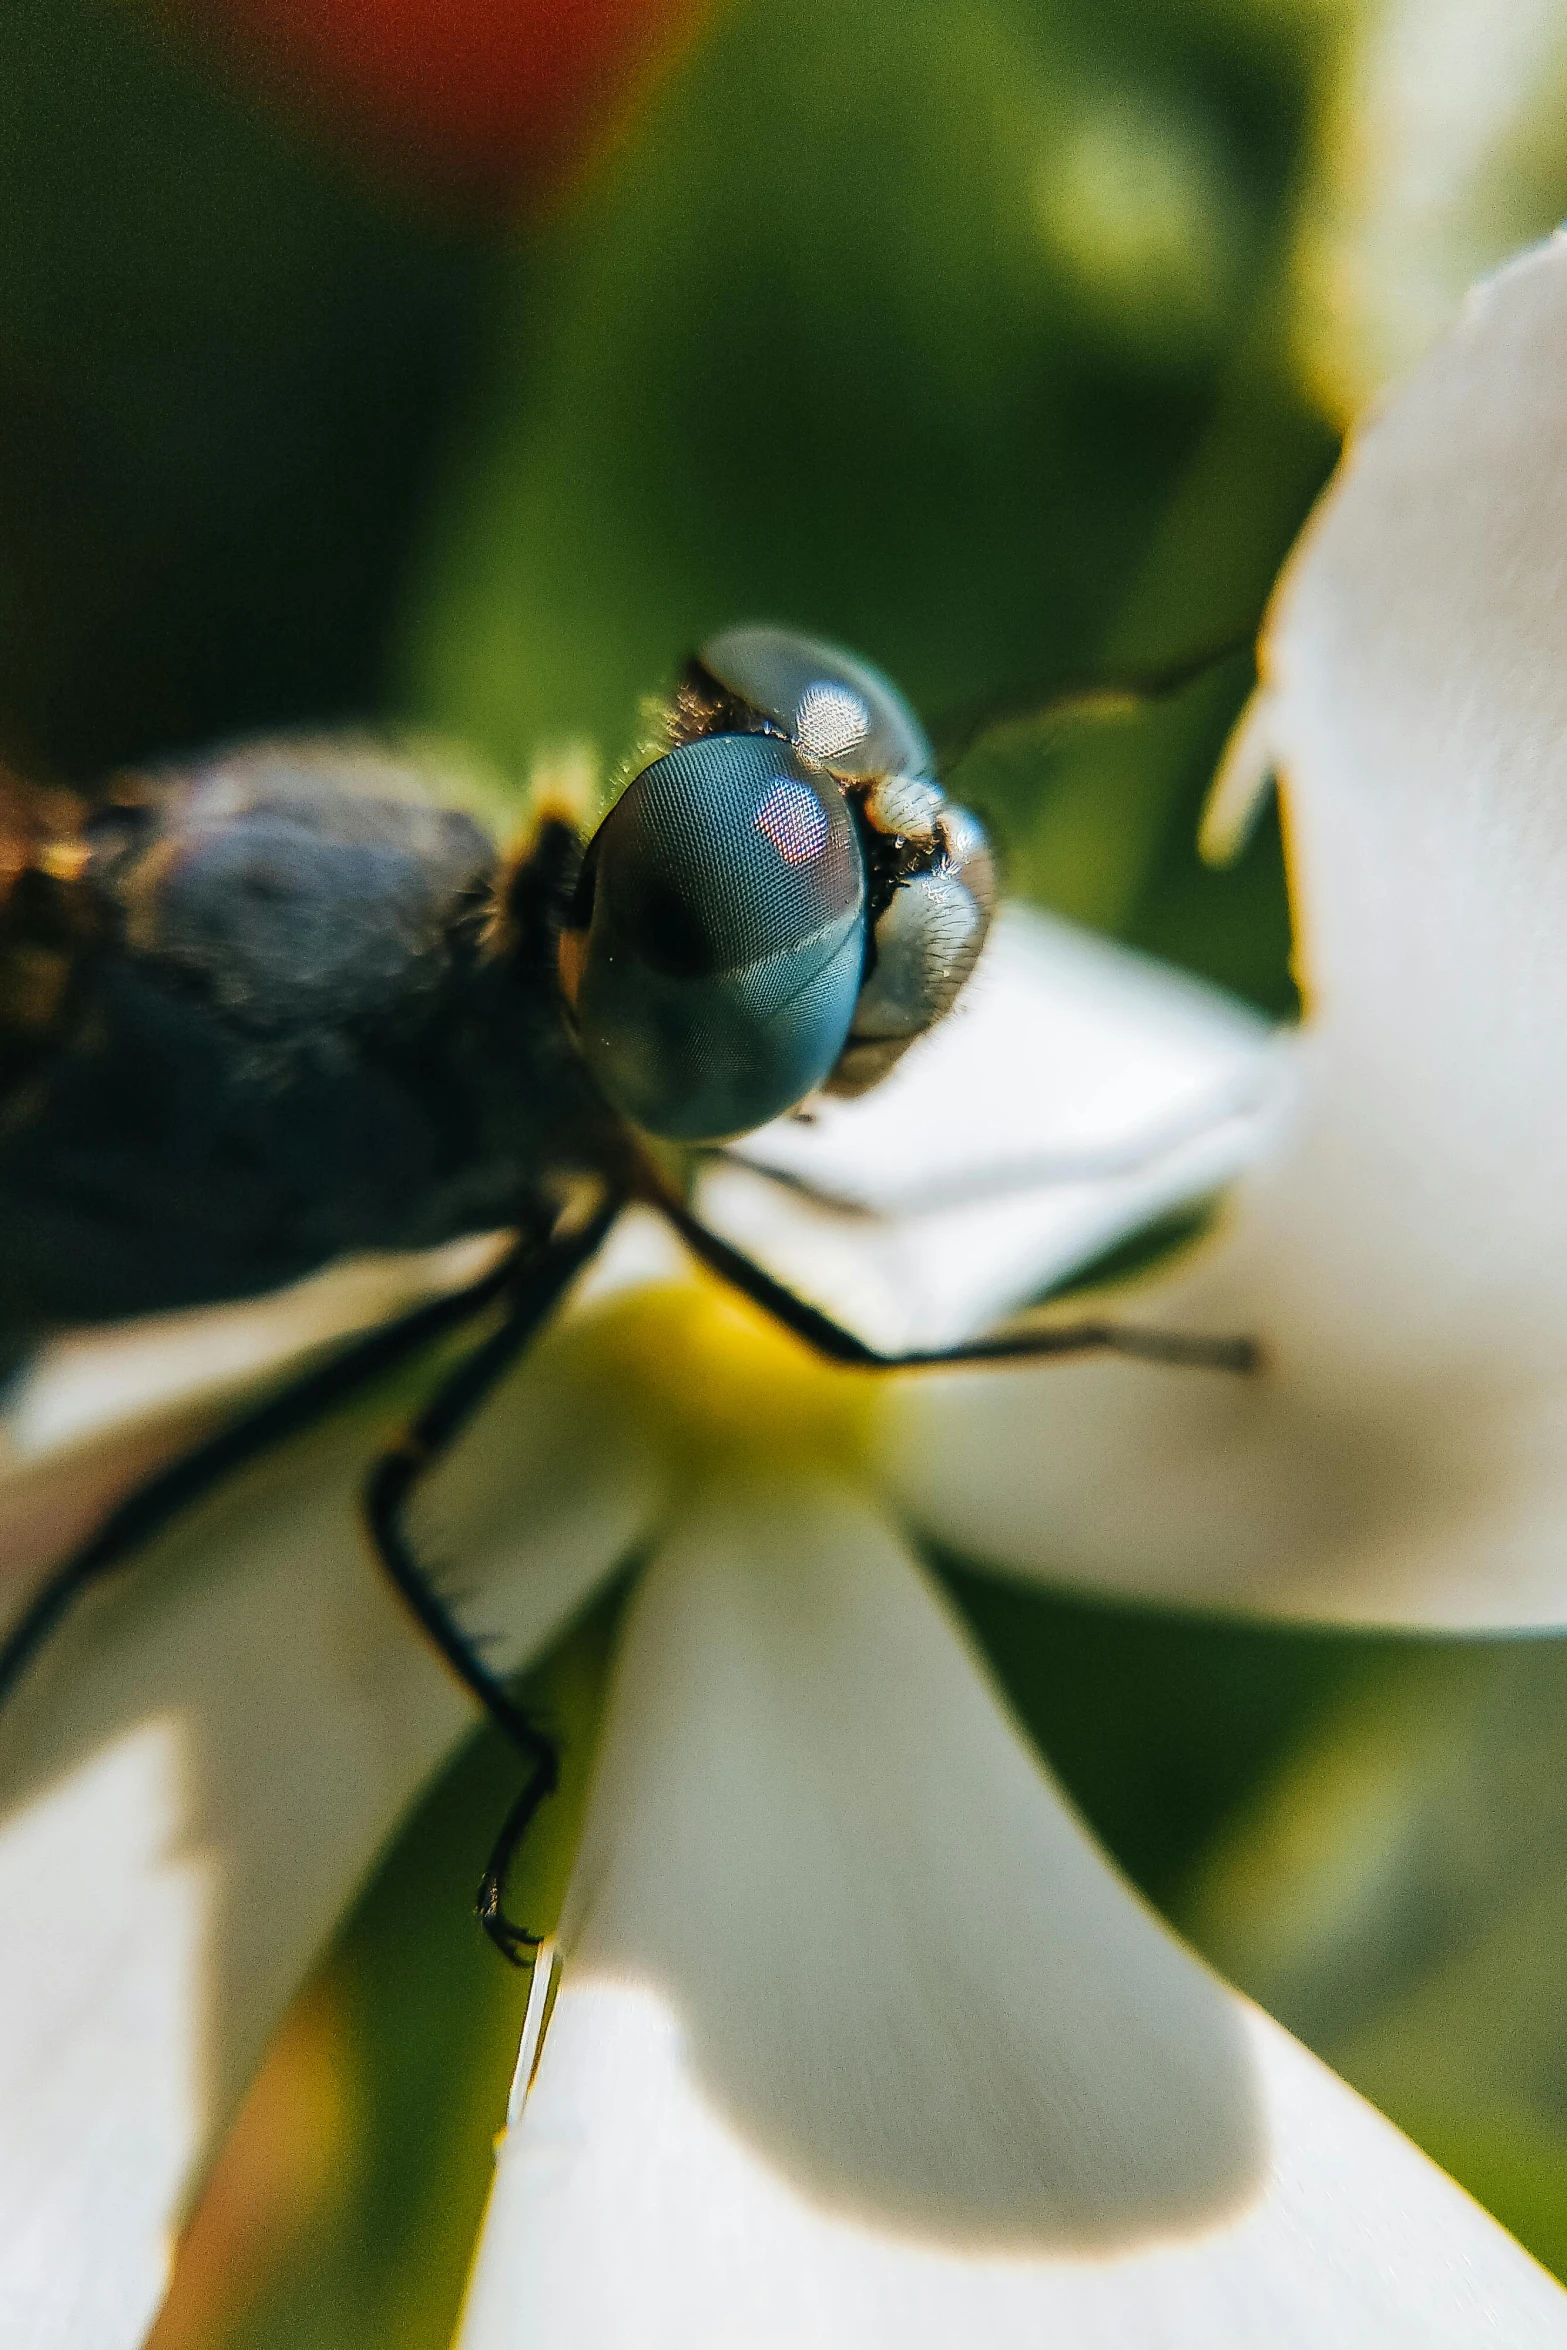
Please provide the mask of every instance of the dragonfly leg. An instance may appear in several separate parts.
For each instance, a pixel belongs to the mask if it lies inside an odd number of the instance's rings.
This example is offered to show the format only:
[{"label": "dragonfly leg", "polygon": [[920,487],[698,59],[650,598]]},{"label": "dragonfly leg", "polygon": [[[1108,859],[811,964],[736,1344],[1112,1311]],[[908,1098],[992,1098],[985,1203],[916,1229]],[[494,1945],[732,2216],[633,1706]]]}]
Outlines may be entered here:
[{"label": "dragonfly leg", "polygon": [[948,1348],[891,1352],[876,1349],[792,1291],[704,1225],[676,1199],[661,1197],[657,1204],[699,1261],[830,1361],[850,1366],[880,1370],[931,1368],[1103,1352],[1155,1363],[1244,1374],[1261,1368],[1260,1348],[1250,1338],[1186,1333],[1126,1325],[1104,1317],[1014,1328]]},{"label": "dragonfly leg", "polygon": [[452,1373],[409,1425],[401,1439],[377,1459],[365,1484],[365,1520],[380,1563],[413,1616],[449,1668],[511,1742],[526,1766],[527,1778],[499,1833],[479,1887],[476,1908],[483,1930],[509,1960],[520,1965],[540,1938],[512,1921],[504,1910],[504,1888],[512,1860],[534,1816],[558,1783],[559,1757],[554,1740],[528,1716],[503,1679],[488,1667],[409,1537],[403,1515],[417,1485],[444,1456],[495,1386],[537,1333],[576,1274],[601,1245],[616,1211],[610,1206],[571,1237],[553,1242],[515,1273],[502,1322]]},{"label": "dragonfly leg", "polygon": [[509,1258],[468,1288],[434,1300],[360,1337],[144,1480],[111,1510],[93,1534],[54,1568],[0,1641],[0,1709],[4,1705],[37,1656],[87,1592],[135,1560],[150,1540],[229,1475],[314,1424],[442,1334],[470,1321],[504,1290],[512,1275]]}]

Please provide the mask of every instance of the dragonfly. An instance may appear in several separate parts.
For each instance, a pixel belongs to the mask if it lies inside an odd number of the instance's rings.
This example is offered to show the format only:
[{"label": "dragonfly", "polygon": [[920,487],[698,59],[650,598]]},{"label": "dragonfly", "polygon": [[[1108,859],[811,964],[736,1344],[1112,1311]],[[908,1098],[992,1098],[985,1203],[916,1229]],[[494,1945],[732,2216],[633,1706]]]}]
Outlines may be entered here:
[{"label": "dragonfly", "polygon": [[957,1346],[884,1352],[798,1294],[702,1218],[694,1179],[705,1158],[817,1097],[865,1094],[951,1010],[980,957],[997,903],[996,863],[982,824],[944,791],[930,739],[899,690],[869,663],[791,630],[747,625],[716,634],[685,664],[642,761],[588,837],[578,810],[545,790],[505,845],[408,761],[339,744],[271,738],[119,782],[96,801],[8,782],[0,788],[0,1331],[14,1356],[59,1328],[257,1296],[357,1252],[428,1249],[467,1235],[508,1235],[481,1275],[364,1333],[145,1479],[44,1580],[0,1642],[0,1705],[74,1606],[217,1483],[447,1335],[482,1329],[363,1476],[366,1539],[417,1627],[515,1749],[525,1772],[477,1890],[479,1922],[504,1956],[523,1964],[538,1938],[507,1912],[506,1883],[522,1839],[559,1777],[558,1745],[490,1665],[407,1530],[409,1500],[633,1206],[654,1210],[706,1270],[829,1362],[879,1372],[1103,1351],[1236,1373],[1255,1365],[1247,1340],[1129,1327],[1106,1317],[1006,1326]]}]

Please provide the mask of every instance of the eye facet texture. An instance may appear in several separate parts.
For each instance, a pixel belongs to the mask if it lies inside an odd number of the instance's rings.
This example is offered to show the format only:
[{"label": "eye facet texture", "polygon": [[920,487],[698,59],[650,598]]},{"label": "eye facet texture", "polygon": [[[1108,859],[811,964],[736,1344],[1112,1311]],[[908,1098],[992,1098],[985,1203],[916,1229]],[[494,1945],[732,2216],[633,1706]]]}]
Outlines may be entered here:
[{"label": "eye facet texture", "polygon": [[682,1141],[719,1140],[761,1126],[823,1083],[841,1053],[854,1013],[865,961],[865,871],[854,820],[836,783],[816,774],[788,743],[768,735],[716,735],[680,746],[638,775],[603,823],[594,845],[594,901],[576,1009],[584,1056],[605,1096],[648,1132]]}]

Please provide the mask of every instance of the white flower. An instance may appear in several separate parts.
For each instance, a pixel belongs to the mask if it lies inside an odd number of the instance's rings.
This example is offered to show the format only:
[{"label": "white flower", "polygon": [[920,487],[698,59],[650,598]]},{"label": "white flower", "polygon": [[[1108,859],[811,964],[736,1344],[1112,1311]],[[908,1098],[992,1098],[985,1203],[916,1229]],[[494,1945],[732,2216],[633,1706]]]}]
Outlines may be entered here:
[{"label": "white flower", "polygon": [[[1567,1120],[1560,1108],[1567,973],[1567,246],[1555,244],[1500,277],[1354,452],[1284,581],[1247,746],[1283,768],[1312,1020],[1299,1048],[1279,1048],[1200,990],[1024,916],[1005,928],[975,1003],[862,1107],[756,1146],[891,1201],[919,1166],[954,1178],[1018,1158],[1102,1160],[1099,1175],[849,1233],[743,1172],[709,1186],[713,1216],[877,1336],[931,1342],[980,1322],[1157,1206],[1208,1187],[1267,1137],[1215,1241],[1129,1302],[1127,1317],[1260,1338],[1268,1369],[1254,1382],[1105,1361],[888,1380],[827,1371],[710,1288],[642,1278],[634,1230],[569,1323],[511,1377],[418,1506],[421,1537],[476,1585],[517,1660],[536,1652],[617,1563],[642,1558],[563,1938],[563,1981],[530,2099],[504,2144],[463,2335],[465,2350],[867,2350],[955,2342],[1084,2350],[1567,2343],[1567,2297],[1388,2124],[1181,1948],[1098,1854],[1001,1707],[910,1547],[930,1535],[1011,1572],[1294,1615],[1472,1627],[1567,1620]],[[0,2338],[38,2350],[130,2350],[157,2300],[170,2231],[278,2015],[393,1821],[470,1716],[373,1574],[352,1505],[374,1417],[350,1412],[209,1500],[65,1630],[0,1724]],[[187,1363],[162,1401],[93,1351],[40,1371],[13,1419],[12,1558],[34,1572],[196,1409]],[[221,1323],[233,1384],[375,1309],[364,1288],[452,1278],[434,1264],[339,1274]]]}]

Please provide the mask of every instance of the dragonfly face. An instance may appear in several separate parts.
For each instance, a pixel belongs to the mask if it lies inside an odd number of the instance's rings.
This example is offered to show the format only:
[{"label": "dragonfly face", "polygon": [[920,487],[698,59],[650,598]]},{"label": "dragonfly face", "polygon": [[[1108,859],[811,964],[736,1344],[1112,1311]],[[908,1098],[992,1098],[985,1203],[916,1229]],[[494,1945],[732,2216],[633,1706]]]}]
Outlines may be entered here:
[{"label": "dragonfly face", "polygon": [[724,1140],[765,1123],[819,1088],[856,1093],[882,1076],[905,1048],[947,1010],[978,957],[995,902],[991,858],[976,820],[945,802],[920,724],[885,677],[834,649],[777,629],[736,628],[711,641],[689,666],[670,713],[671,749],[635,777],[590,845],[560,944],[562,980],[587,1064],[607,1098],[645,1131],[680,1141]]}]

